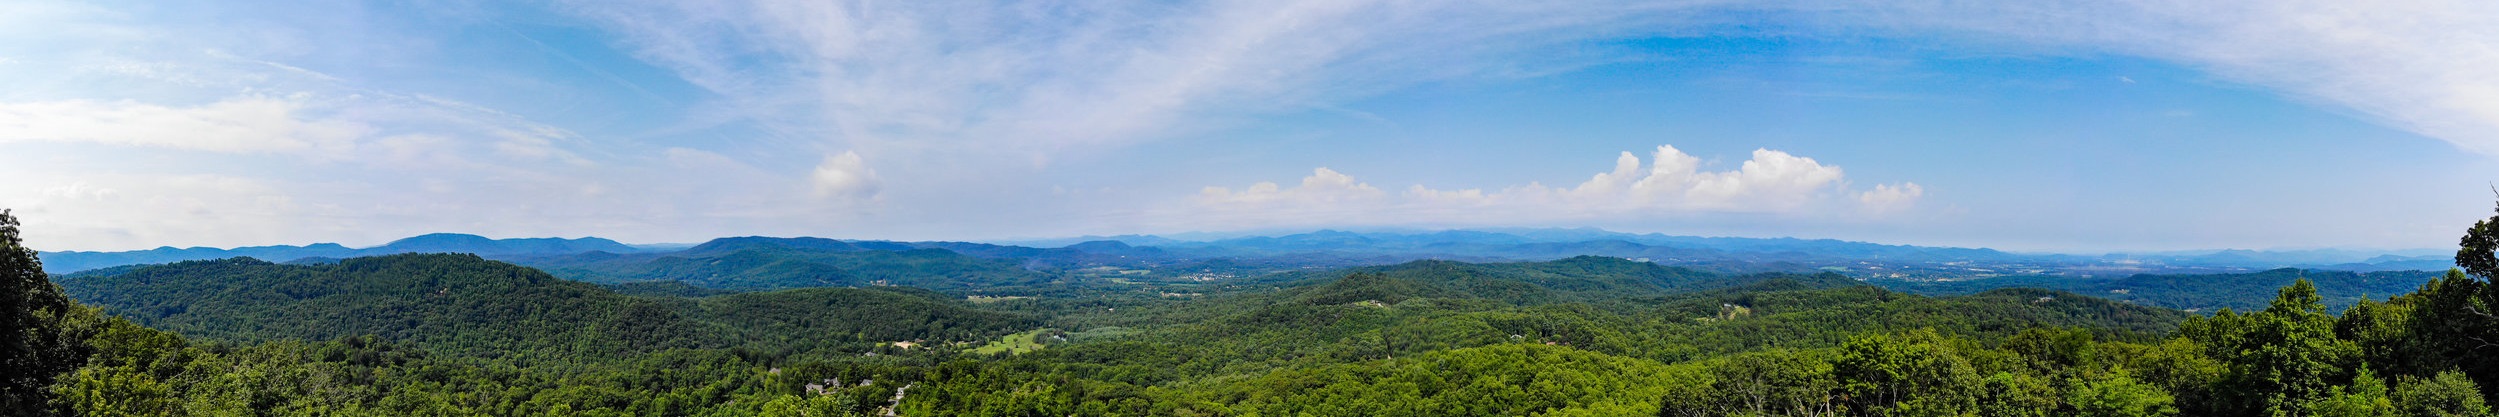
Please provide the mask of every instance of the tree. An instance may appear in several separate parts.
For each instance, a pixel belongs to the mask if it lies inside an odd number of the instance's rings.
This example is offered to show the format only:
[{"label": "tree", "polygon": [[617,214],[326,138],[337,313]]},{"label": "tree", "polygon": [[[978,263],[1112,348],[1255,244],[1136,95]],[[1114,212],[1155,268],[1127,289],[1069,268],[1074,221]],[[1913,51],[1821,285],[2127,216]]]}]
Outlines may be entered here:
[{"label": "tree", "polygon": [[2174,396],[2158,387],[2136,381],[2121,367],[2115,370],[2088,377],[2078,377],[2068,395],[2067,401],[2077,416],[2110,417],[2143,417],[2176,415],[2178,411],[2174,406]]},{"label": "tree", "polygon": [[2479,388],[2474,382],[2459,372],[2443,371],[2430,378],[2406,377],[2400,379],[2392,395],[2393,402],[2403,415],[2417,417],[2487,417],[2492,415],[2492,411],[2485,403]]},{"label": "tree", "polygon": [[2365,366],[2360,369],[2351,385],[2333,387],[2326,396],[2305,405],[2306,415],[2322,417],[2393,417],[2398,415],[2397,407],[2389,397],[2383,380],[2375,376],[2374,372]]},{"label": "tree", "polygon": [[1941,335],[1932,329],[1919,329],[1897,337],[1880,334],[1853,338],[1840,346],[1838,358],[1833,361],[1834,373],[1849,401],[1860,409],[1888,415],[1893,414],[1923,415],[1932,413],[1957,414],[1975,404],[1971,394],[1981,382],[1975,370]]},{"label": "tree", "polygon": [[83,416],[160,416],[177,414],[177,408],[168,396],[168,388],[145,373],[125,367],[91,367],[81,369],[56,388],[60,403],[75,414]]},{"label": "tree", "polygon": [[2411,333],[2412,303],[2406,302],[2380,303],[2365,299],[2344,311],[2337,321],[2336,330],[2339,337],[2353,341],[2360,349],[2360,356],[2374,369],[2397,375],[2416,373],[2425,375],[2429,370],[2440,369],[2445,366],[2425,366],[2426,359],[2404,352],[2417,344],[2411,342],[2418,336]]},{"label": "tree", "polygon": [[2492,280],[2499,279],[2499,214],[2471,225],[2460,240],[2455,260],[2462,273],[2450,272],[2449,277],[2434,282],[2435,286],[2426,286],[2420,293],[2427,303],[2416,312],[2421,318],[2420,326],[2434,328],[2414,331],[2426,339],[2430,352],[2452,361],[2449,365],[2461,370],[2469,377],[2485,385],[2499,383],[2499,360],[2490,359],[2499,347],[2499,310],[2499,290],[2490,289]]},{"label": "tree", "polygon": [[2034,362],[2039,370],[2066,368],[2095,368],[2094,337],[2088,329],[2080,328],[2068,329],[2034,328],[2025,330],[2006,340],[2001,347],[2018,353]]},{"label": "tree", "polygon": [[2469,274],[2487,279],[2499,278],[2499,214],[2490,218],[2476,222],[2460,240],[2459,249],[2454,258],[2458,266]]},{"label": "tree", "polygon": [[814,395],[783,395],[764,404],[759,415],[773,417],[847,417],[862,415],[855,411],[856,405],[848,395]]},{"label": "tree", "polygon": [[74,306],[47,277],[34,251],[22,246],[17,219],[8,210],[0,210],[0,414],[23,415],[44,413],[48,406],[48,388],[57,377],[83,364],[87,351],[82,339],[64,328],[63,320],[74,312]]},{"label": "tree", "polygon": [[2047,416],[2054,412],[2059,404],[2056,390],[2047,381],[2030,375],[2005,372],[1999,372],[1984,379],[1977,400],[1977,413],[1984,416],[2027,417]]},{"label": "tree", "polygon": [[2342,376],[2358,349],[2353,343],[2336,337],[2334,317],[2326,313],[2313,284],[2303,278],[2282,291],[2267,310],[2246,316],[2249,327],[2236,356],[2228,359],[2231,365],[2230,384],[2243,390],[2239,399],[2263,404],[2265,410],[2277,412],[2328,396],[2335,380]]},{"label": "tree", "polygon": [[1830,407],[1827,400],[1833,385],[1827,366],[1819,359],[1792,350],[1773,349],[1764,351],[1742,353],[1728,357],[1710,369],[1714,375],[1714,392],[1721,396],[1715,402],[1727,408],[1722,414],[1756,414],[1785,413],[1804,414],[1827,413]]}]

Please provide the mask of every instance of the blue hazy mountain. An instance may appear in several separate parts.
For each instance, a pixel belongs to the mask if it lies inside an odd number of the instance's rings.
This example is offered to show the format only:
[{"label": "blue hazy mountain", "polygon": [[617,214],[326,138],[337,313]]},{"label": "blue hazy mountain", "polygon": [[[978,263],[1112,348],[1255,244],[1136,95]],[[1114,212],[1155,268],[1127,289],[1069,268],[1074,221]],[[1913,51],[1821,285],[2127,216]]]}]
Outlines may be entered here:
[{"label": "blue hazy mountain", "polygon": [[1540,229],[1509,233],[1488,231],[1458,230],[1413,233],[1322,230],[1308,233],[1164,244],[1158,246],[1176,251],[1215,255],[1265,255],[1318,252],[1386,254],[1423,254],[1459,257],[1491,257],[1521,259],[1556,259],[1582,255],[1593,255],[1661,259],[1737,259],[1757,261],[1789,261],[1818,259],[1924,261],[1999,261],[2036,258],[2040,255],[2019,255],[1988,249],[1907,246],[1823,239],[1703,237],[1620,233],[1591,229]]},{"label": "blue hazy mountain", "polygon": [[2032,288],[2065,291],[2141,305],[2204,312],[2228,308],[2244,311],[2264,310],[2282,288],[2302,279],[2311,280],[2325,306],[2338,311],[2366,299],[2382,300],[2386,297],[2411,292],[2443,274],[2443,270],[2412,270],[2363,272],[2284,268],[2250,273],[2218,274],[2146,274],[2090,279],[2067,277],[2017,276],[1945,281],[1909,281],[1877,279],[1864,281],[1891,290],[1931,296],[1955,296],[2005,288]]},{"label": "blue hazy mountain", "polygon": [[[1061,250],[947,242],[924,244],[881,241],[848,241],[809,237],[733,237],[716,239],[683,250],[666,252],[622,253],[599,251],[559,255],[511,257],[512,262],[541,269],[562,278],[599,283],[675,282],[703,288],[735,290],[766,290],[821,287],[852,287],[890,285],[949,290],[1001,286],[1030,285],[1049,281],[1049,277],[1026,268],[1020,259]],[[971,256],[954,249],[990,255]]]},{"label": "blue hazy mountain", "polygon": [[[1622,233],[1590,228],[1413,231],[1319,231],[1258,236],[1191,234],[1178,236],[1126,235],[993,243],[940,241],[908,242],[797,237],[728,237],[696,244],[628,245],[605,239],[495,239],[463,234],[434,234],[412,237],[371,248],[350,248],[336,244],[218,248],[166,248],[124,252],[51,252],[41,254],[48,272],[63,273],[118,266],[243,257],[279,262],[327,260],[404,253],[466,253],[560,270],[559,275],[610,282],[760,273],[783,277],[844,275],[815,285],[875,282],[870,276],[900,277],[900,264],[939,265],[938,269],[1027,282],[1029,277],[1006,277],[997,264],[1025,270],[1064,270],[1099,267],[1257,271],[1389,264],[1428,259],[1482,262],[1555,260],[1579,256],[1609,256],[1727,272],[1789,272],[1833,268],[1881,268],[1885,277],[1902,268],[1924,268],[1915,275],[2055,274],[2062,269],[2091,274],[2254,272],[2284,267],[2352,271],[2444,270],[2450,258],[2433,250],[2379,251],[2337,249],[2180,251],[2091,255],[2004,252],[1992,249],[1898,245],[1828,239],[1712,237]],[[778,288],[801,284],[774,279],[732,286]],[[734,261],[708,266],[651,264],[686,260]],[[860,268],[884,272],[858,276]],[[767,268],[750,271],[727,268]]]},{"label": "blue hazy mountain", "polygon": [[2099,254],[2012,253],[1993,249],[1898,245],[1828,239],[1719,237],[1622,233],[1590,228],[1549,228],[1422,231],[1355,231],[1326,230],[1304,233],[1197,240],[1185,240],[1147,235],[1127,235],[1102,238],[1137,247],[1160,248],[1171,256],[1189,259],[1325,258],[1391,262],[1416,259],[1493,260],[1550,260],[1585,255],[1647,259],[1661,263],[1733,271],[1774,271],[1871,264],[1923,264],[1984,263],[1976,268],[2015,269],[2107,267],[2131,272],[2253,272],[2286,267],[2354,271],[2444,270],[2452,265],[2451,258],[2439,250],[2364,250],[2342,249],[2260,250],[2241,249]]},{"label": "blue hazy mountain", "polygon": [[309,259],[335,259],[409,253],[469,253],[492,258],[568,254],[592,252],[635,253],[643,250],[607,239],[591,237],[575,239],[543,238],[493,239],[475,235],[438,233],[405,238],[371,248],[351,248],[335,243],[319,243],[302,246],[260,246],[225,249],[203,247],[181,248],[165,247],[139,251],[105,252],[66,251],[38,253],[46,272],[59,274],[118,266],[246,257],[275,262],[287,262]]}]

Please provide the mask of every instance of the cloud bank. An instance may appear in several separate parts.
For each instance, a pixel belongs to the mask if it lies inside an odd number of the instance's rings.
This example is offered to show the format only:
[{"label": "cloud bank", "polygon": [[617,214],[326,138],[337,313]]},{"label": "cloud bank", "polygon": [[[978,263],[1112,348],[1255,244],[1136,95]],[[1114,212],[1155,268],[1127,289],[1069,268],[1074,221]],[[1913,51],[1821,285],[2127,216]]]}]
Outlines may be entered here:
[{"label": "cloud bank", "polygon": [[1907,209],[1925,194],[1922,186],[1914,183],[1882,184],[1861,192],[1847,190],[1842,168],[1777,150],[1757,149],[1733,170],[1709,171],[1701,159],[1670,146],[1658,146],[1647,162],[1627,151],[1618,155],[1613,167],[1571,187],[1553,187],[1533,182],[1489,192],[1482,189],[1441,190],[1415,184],[1394,195],[1330,168],[1318,168],[1295,187],[1262,181],[1239,190],[1217,186],[1205,187],[1184,211],[1243,225],[1287,225],[1338,226],[1349,225],[1506,224],[1601,219],[1637,219],[1719,213],[1786,215],[1881,215]]}]

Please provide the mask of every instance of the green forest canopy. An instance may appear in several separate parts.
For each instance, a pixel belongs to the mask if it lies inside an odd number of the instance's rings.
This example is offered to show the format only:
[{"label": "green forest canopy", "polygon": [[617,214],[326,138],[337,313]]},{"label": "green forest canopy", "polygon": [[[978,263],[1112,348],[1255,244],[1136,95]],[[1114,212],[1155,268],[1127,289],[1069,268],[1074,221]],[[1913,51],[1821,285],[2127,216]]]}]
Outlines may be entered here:
[{"label": "green forest canopy", "polygon": [[[728,294],[663,287],[601,287],[466,255],[397,255],[317,265],[278,265],[244,259],[190,262],[82,276],[55,286],[18,239],[14,219],[0,213],[0,300],[6,300],[8,378],[0,393],[12,414],[125,415],[864,415],[888,408],[908,415],[2489,415],[2487,387],[2499,382],[2499,320],[2489,314],[2499,295],[2489,284],[2493,218],[2470,229],[2455,270],[2383,302],[2361,299],[2335,313],[2312,281],[2295,278],[2260,308],[2223,309],[2206,316],[2055,290],[1999,289],[1936,297],[1896,292],[1829,275],[1713,274],[1608,258],[1493,264],[1430,261],[1275,277],[1183,296],[1092,290],[974,304],[952,295],[908,288],[823,288]],[[1013,333],[1049,347],[983,356],[972,350]]]}]

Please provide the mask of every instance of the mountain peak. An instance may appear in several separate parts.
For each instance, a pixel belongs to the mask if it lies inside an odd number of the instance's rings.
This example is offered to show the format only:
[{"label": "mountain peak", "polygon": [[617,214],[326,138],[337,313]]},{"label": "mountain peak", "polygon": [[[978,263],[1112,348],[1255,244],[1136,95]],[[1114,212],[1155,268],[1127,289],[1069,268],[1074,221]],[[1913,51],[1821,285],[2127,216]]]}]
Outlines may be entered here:
[{"label": "mountain peak", "polygon": [[479,235],[450,233],[430,233],[396,240],[386,244],[382,247],[400,247],[424,245],[468,244],[488,244],[494,240]]}]

